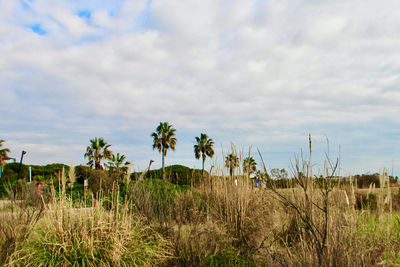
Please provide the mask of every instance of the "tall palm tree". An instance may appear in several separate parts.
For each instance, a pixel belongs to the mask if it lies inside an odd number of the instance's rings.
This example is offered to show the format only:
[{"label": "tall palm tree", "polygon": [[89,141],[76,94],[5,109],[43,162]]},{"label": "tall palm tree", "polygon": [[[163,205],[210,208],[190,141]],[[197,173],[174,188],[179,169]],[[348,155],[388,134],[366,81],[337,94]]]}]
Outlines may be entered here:
[{"label": "tall palm tree", "polygon": [[234,174],[234,169],[239,166],[239,160],[237,156],[234,154],[232,153],[227,156],[226,155],[225,161],[225,165],[229,170],[231,178]]},{"label": "tall palm tree", "polygon": [[10,153],[10,149],[6,148],[2,148],[3,144],[6,141],[4,140],[0,140],[0,167],[3,167],[5,163],[6,160],[10,159],[7,153]]},{"label": "tall palm tree", "polygon": [[256,167],[257,163],[255,161],[253,157],[248,157],[243,160],[243,172],[247,174],[248,177],[249,175],[255,172],[256,172]]},{"label": "tall palm tree", "polygon": [[201,155],[202,159],[202,176],[203,178],[204,170],[204,164],[207,156],[209,157],[213,157],[214,153],[214,152],[213,148],[214,144],[213,140],[210,138],[208,138],[207,134],[205,134],[201,133],[200,137],[195,137],[196,142],[197,142],[194,146],[195,158],[199,160]]},{"label": "tall palm tree", "polygon": [[108,161],[108,166],[107,166],[110,171],[115,172],[118,176],[120,178],[127,174],[129,166],[131,163],[128,161],[126,161],[126,156],[119,153],[115,154],[112,154],[109,163]]},{"label": "tall palm tree", "polygon": [[167,122],[159,122],[161,123],[157,126],[156,131],[151,134],[153,138],[153,150],[157,149],[162,155],[162,179],[165,179],[165,158],[167,154],[168,149],[173,149],[171,150],[175,151],[175,147],[177,142],[177,140],[175,137],[176,128],[175,130],[172,125],[171,125]]},{"label": "tall palm tree", "polygon": [[89,162],[87,163],[90,167],[99,170],[103,170],[103,165],[102,167],[101,162],[104,158],[104,160],[111,159],[112,155],[112,151],[108,149],[112,146],[106,142],[103,138],[95,138],[90,140],[90,144],[87,148],[84,157],[88,158]]}]

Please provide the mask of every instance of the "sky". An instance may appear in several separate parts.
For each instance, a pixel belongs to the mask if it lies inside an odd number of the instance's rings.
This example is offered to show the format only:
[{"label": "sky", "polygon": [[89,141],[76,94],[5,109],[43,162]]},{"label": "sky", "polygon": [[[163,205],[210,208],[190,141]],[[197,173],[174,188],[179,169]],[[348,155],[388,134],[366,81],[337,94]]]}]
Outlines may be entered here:
[{"label": "sky", "polygon": [[288,168],[296,155],[307,155],[308,135],[312,134],[314,173],[322,170],[327,152],[333,161],[341,158],[341,174],[372,173],[388,168],[390,174],[400,175],[400,21],[398,17],[400,1],[394,0],[303,0],[201,0],[119,0],[115,1],[91,0],[0,0],[0,139],[6,140],[5,146],[11,149],[11,156],[19,159],[22,149],[27,151],[23,162],[30,164],[66,163],[85,164],[84,153],[90,139],[101,136],[111,145],[112,152],[125,154],[137,170],[143,170],[151,159],[155,160],[154,169],[161,166],[161,155],[153,150],[151,134],[162,120],[176,127],[178,142],[175,152],[168,151],[166,163],[201,168],[201,162],[195,159],[193,151],[194,137],[206,132],[215,142],[215,157],[206,163],[206,170],[212,165],[223,167],[223,157],[231,150],[231,142],[245,156],[250,152],[259,164],[258,147],[268,168]]}]

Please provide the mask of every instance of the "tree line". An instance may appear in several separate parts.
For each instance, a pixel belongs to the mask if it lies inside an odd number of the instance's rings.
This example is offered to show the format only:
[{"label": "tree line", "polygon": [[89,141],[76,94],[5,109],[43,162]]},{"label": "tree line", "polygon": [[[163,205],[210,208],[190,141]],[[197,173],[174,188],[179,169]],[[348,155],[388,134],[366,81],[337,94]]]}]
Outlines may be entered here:
[{"label": "tree line", "polygon": [[[132,164],[127,159],[125,155],[118,153],[114,154],[111,150],[111,145],[101,137],[96,137],[91,139],[83,158],[88,159],[87,165],[92,169],[99,170],[109,170],[121,178],[128,174],[129,168]],[[156,129],[150,135],[153,139],[152,148],[161,154],[162,166],[161,178],[165,180],[165,160],[168,150],[176,151],[176,146],[178,141],[176,137],[176,128],[167,122],[160,122]],[[204,133],[195,137],[195,145],[193,146],[195,158],[202,161],[202,177],[204,176],[205,162],[207,158],[211,158],[215,155],[214,146],[214,140]],[[242,160],[243,173],[249,176],[254,173],[257,173],[257,177],[262,177],[266,175],[257,170],[257,164],[253,157],[249,156]],[[230,153],[225,158],[224,165],[229,171],[229,175],[233,177],[240,164],[238,156],[234,153]],[[2,147],[5,140],[0,140],[0,164],[1,170],[4,170],[5,161],[11,159],[8,155],[10,149]],[[283,169],[272,169],[271,172],[272,177],[280,178],[287,178],[287,172]],[[104,165],[102,161],[107,161]]]},{"label": "tree line", "polygon": [[[87,148],[84,157],[89,160],[87,165],[95,169],[103,169],[101,162],[103,160],[109,160],[108,164],[105,164],[105,168],[114,170],[122,174],[126,174],[128,167],[131,163],[126,160],[126,155],[120,155],[118,152],[116,157],[110,149],[111,145],[106,142],[103,138],[96,138],[90,140],[90,144]],[[157,150],[161,154],[162,166],[162,179],[165,179],[165,160],[168,150],[176,151],[176,146],[178,141],[176,137],[176,130],[172,125],[167,122],[160,122],[156,129],[150,135],[153,139],[152,150]],[[215,155],[214,148],[214,142],[206,133],[201,133],[200,136],[195,136],[194,154],[196,159],[202,159],[202,176],[204,176],[205,162],[207,158],[211,158]],[[225,157],[225,165],[229,170],[230,175],[234,176],[234,171],[239,165],[239,159],[233,152]],[[249,175],[256,171],[256,163],[253,157],[248,157],[243,160],[243,171]]]},{"label": "tree line", "polygon": [[[90,140],[89,144],[83,157],[88,159],[87,165],[92,169],[99,170],[108,170],[114,174],[113,176],[119,179],[128,174],[131,162],[127,161],[125,155],[118,153],[114,154],[110,149],[111,145],[102,138],[96,137]],[[162,157],[162,165],[161,178],[165,180],[165,160],[168,150],[175,151],[177,143],[176,130],[173,126],[167,122],[160,122],[156,129],[150,135],[153,139],[153,150],[158,150]],[[194,154],[196,159],[202,160],[201,176],[204,177],[205,163],[206,159],[214,157],[214,141],[206,133],[202,133],[195,137]],[[256,176],[262,179],[270,175],[261,171],[257,171],[257,164],[252,156],[246,158],[242,161],[243,173],[248,176],[256,172]],[[50,164],[45,168],[32,165],[32,174],[52,175],[63,167],[68,168],[65,164]],[[378,174],[369,174],[355,175],[354,177],[358,182],[359,188],[368,187],[371,183],[378,184]],[[230,153],[225,158],[224,166],[229,170],[229,176],[235,176],[235,170],[239,167],[239,157],[234,153]],[[9,155],[10,149],[4,147],[5,140],[0,139],[0,171],[3,177],[6,161],[13,159]],[[270,172],[271,177],[284,180],[288,178],[288,172],[284,169],[272,168]],[[11,168],[14,173],[18,173],[19,163],[9,163],[7,169]],[[398,177],[390,177],[391,183],[396,182]],[[101,161],[107,161],[104,165]]]}]

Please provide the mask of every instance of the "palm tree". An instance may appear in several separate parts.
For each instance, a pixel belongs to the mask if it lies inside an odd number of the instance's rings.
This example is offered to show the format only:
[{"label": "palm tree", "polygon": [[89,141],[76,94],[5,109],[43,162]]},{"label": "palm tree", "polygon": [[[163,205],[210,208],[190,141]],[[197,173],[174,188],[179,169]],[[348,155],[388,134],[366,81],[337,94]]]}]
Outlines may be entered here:
[{"label": "palm tree", "polygon": [[232,153],[227,156],[226,157],[225,161],[225,165],[229,170],[231,178],[232,176],[233,178],[234,170],[235,168],[239,166],[239,160],[237,156],[234,154]]},{"label": "palm tree", "polygon": [[248,177],[249,175],[255,172],[256,172],[256,167],[257,163],[255,161],[253,157],[248,157],[243,160],[243,172],[247,174]]},{"label": "palm tree", "polygon": [[118,178],[122,178],[123,176],[127,174],[129,166],[131,163],[128,161],[126,161],[126,156],[119,153],[115,154],[112,154],[109,163],[108,161],[108,166],[107,166],[110,171],[115,172],[118,176]]},{"label": "palm tree", "polygon": [[91,168],[95,167],[93,168],[97,170],[101,169],[102,171],[103,167],[100,162],[104,159],[111,159],[112,157],[112,151],[108,150],[111,145],[106,142],[105,142],[103,138],[97,138],[97,137],[91,140],[90,139],[90,144],[87,148],[84,157],[88,158],[89,162],[87,163]]},{"label": "palm tree", "polygon": [[162,179],[165,179],[165,158],[167,154],[168,149],[173,149],[171,150],[175,151],[175,147],[177,142],[177,140],[175,137],[176,128],[175,130],[172,125],[168,124],[168,122],[159,122],[161,123],[157,126],[156,131],[151,134],[153,138],[153,150],[158,149],[158,150],[162,155]]},{"label": "palm tree", "polygon": [[6,141],[4,140],[0,140],[0,167],[3,167],[5,163],[6,160],[11,159],[9,158],[7,153],[10,153],[10,149],[6,148],[3,148],[2,150],[3,143]]},{"label": "palm tree", "polygon": [[204,164],[207,156],[209,157],[213,157],[214,153],[214,152],[213,148],[214,144],[213,140],[210,138],[208,138],[207,134],[205,134],[201,133],[200,137],[195,137],[197,144],[194,145],[195,158],[199,160],[201,155],[202,159],[202,176],[203,178],[204,170]]}]

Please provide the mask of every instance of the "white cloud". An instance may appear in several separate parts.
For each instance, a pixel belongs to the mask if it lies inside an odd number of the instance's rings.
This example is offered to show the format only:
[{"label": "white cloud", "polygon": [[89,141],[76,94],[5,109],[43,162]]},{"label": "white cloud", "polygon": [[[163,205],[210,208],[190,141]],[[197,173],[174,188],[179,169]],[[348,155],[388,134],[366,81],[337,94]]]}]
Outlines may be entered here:
[{"label": "white cloud", "polygon": [[[159,121],[170,121],[184,134],[181,138],[192,139],[191,135],[201,131],[211,132],[218,143],[227,143],[232,139],[243,145],[253,144],[267,149],[279,144],[285,152],[303,146],[302,139],[309,132],[337,135],[343,128],[343,143],[356,148],[358,129],[375,128],[377,121],[384,120],[386,126],[398,128],[400,107],[399,72],[400,25],[396,10],[399,4],[395,1],[236,1],[232,2],[200,1],[123,1],[117,6],[84,5],[78,2],[40,0],[31,2],[31,9],[25,9],[16,1],[0,1],[0,66],[3,70],[0,74],[0,109],[6,119],[0,119],[0,126],[6,127],[6,138],[17,144],[22,137],[10,133],[26,129],[38,138],[38,143],[56,144],[59,138],[68,139],[61,146],[67,146],[74,140],[81,145],[95,135],[119,136],[118,140],[132,131],[149,132],[145,136],[135,139],[135,145],[144,150],[151,142],[148,135]],[[177,160],[193,156],[189,145],[181,145],[186,149],[171,156]],[[41,36],[31,31],[26,25],[40,24],[47,33]],[[78,152],[71,154],[59,147],[60,159],[78,158]],[[77,15],[77,11],[87,9],[92,13],[89,22]],[[56,137],[40,138],[36,135],[53,131]],[[131,148],[124,153],[135,153],[135,160],[146,162]],[[384,155],[387,138],[379,144]],[[380,134],[376,129],[369,138]],[[142,152],[150,158],[151,152]],[[120,146],[130,146],[126,141]],[[65,127],[59,125],[66,120]],[[400,158],[394,151],[393,157]],[[38,146],[30,146],[36,151]]]}]

